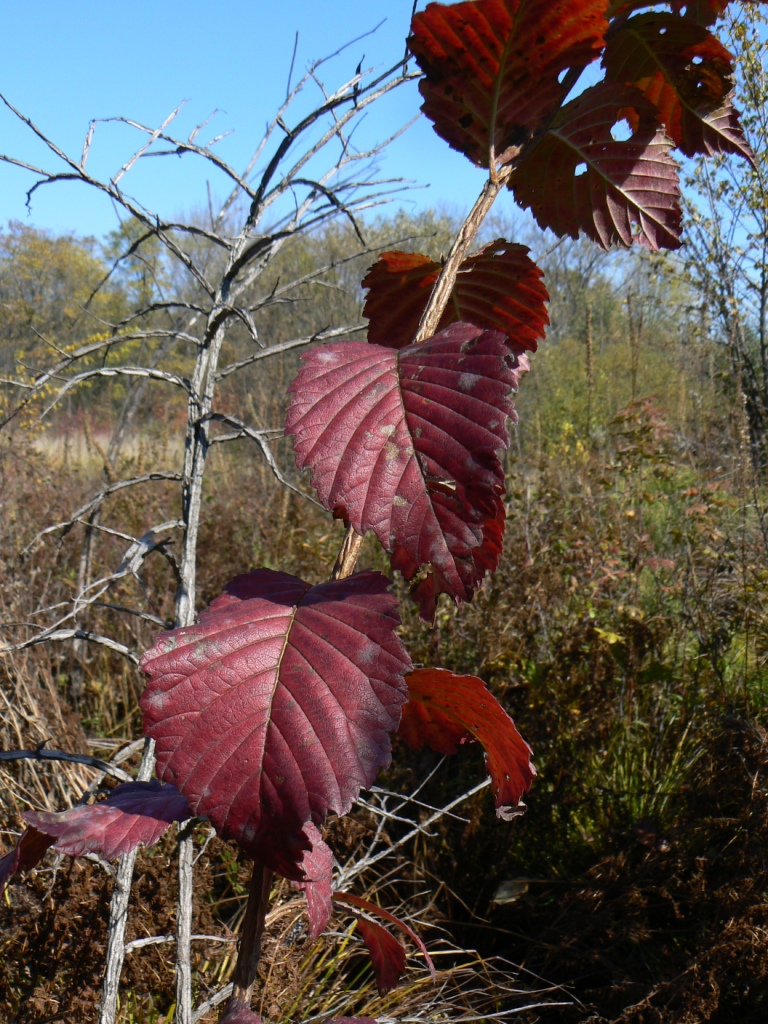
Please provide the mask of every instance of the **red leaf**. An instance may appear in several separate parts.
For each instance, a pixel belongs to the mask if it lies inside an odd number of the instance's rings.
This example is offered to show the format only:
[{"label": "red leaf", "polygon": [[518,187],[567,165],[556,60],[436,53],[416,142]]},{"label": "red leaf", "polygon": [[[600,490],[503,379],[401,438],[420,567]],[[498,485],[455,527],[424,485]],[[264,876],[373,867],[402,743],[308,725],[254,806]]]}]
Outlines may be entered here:
[{"label": "red leaf", "polygon": [[687,157],[701,152],[710,155],[721,152],[738,153],[752,159],[751,151],[744,137],[737,113],[727,99],[733,90],[732,55],[708,30],[686,19],[665,12],[652,12],[633,17],[609,38],[603,59],[607,80],[635,85],[657,109],[659,122],[665,126],[668,135]]},{"label": "red leaf", "polygon": [[9,880],[16,872],[30,870],[39,864],[54,841],[52,837],[39,831],[35,828],[31,827],[25,830],[14,847],[0,859],[0,896],[2,895]]},{"label": "red leaf", "polygon": [[425,74],[418,87],[424,99],[422,109],[441,137],[479,166],[509,162],[519,147],[540,127],[563,100],[567,87],[561,83],[562,72],[570,68],[583,69],[600,54],[607,23],[604,14],[609,0],[472,0],[448,6],[434,2],[413,18],[409,46]]},{"label": "red leaf", "polygon": [[310,940],[314,942],[325,929],[332,912],[332,887],[334,860],[332,851],[323,840],[319,830],[310,822],[305,825],[303,830],[311,844],[310,849],[304,852],[301,868],[305,877],[304,881],[292,881],[292,885],[305,893],[310,924]]},{"label": "red leaf", "polygon": [[415,670],[407,676],[410,698],[403,711],[399,735],[413,748],[419,750],[425,743],[441,754],[454,754],[461,743],[475,737],[486,750],[486,764],[491,777],[498,817],[508,820],[520,812],[521,799],[530,787],[536,772],[530,760],[531,750],[518,731],[513,721],[479,677],[460,676],[441,669]]},{"label": "red leaf", "polygon": [[424,956],[427,966],[434,982],[436,975],[433,963],[425,945],[414,930],[390,912],[367,900],[347,892],[335,891],[332,898],[338,902],[342,902],[359,908],[369,913],[380,917],[402,930],[414,943]]},{"label": "red leaf", "polygon": [[184,821],[192,816],[187,800],[178,791],[175,786],[163,784],[157,780],[125,783],[116,787],[105,801],[92,805],[83,805],[61,812],[29,812],[23,816],[30,825],[49,836],[56,837],[55,848],[57,852],[75,856],[93,852],[109,860],[117,858],[141,845],[149,847],[158,841],[174,821]]},{"label": "red leaf", "polygon": [[502,334],[457,323],[428,341],[399,350],[358,342],[345,342],[321,346],[303,357],[303,365],[290,389],[292,395],[285,432],[293,435],[298,468],[310,468],[321,502],[361,534],[371,529],[391,556],[392,565],[409,581],[427,564],[433,575],[414,590],[425,617],[433,617],[435,596],[444,591],[458,601],[470,599],[486,571],[495,568],[501,548],[504,524],[504,475],[495,450],[508,446],[507,419],[515,416],[509,392],[516,386],[523,365],[508,352]]},{"label": "red leaf", "polygon": [[[454,289],[439,324],[438,332],[458,321],[466,321],[487,329],[499,330],[506,335],[509,348],[518,355],[525,350],[536,351],[538,340],[543,339],[549,319],[546,309],[549,296],[543,281],[543,273],[529,257],[527,247],[498,239],[463,261]],[[368,342],[396,348],[403,348],[415,337],[420,320],[442,266],[423,255],[386,251],[363,278],[362,286],[370,290],[362,313],[369,318]]]},{"label": "red leaf", "polygon": [[[676,13],[684,12],[686,16],[700,25],[708,26],[714,23],[724,12],[730,0],[666,0]],[[652,0],[613,0],[609,9],[609,16],[613,18],[628,14],[641,9],[656,6]]]},{"label": "red leaf", "polygon": [[262,1024],[262,1018],[243,1002],[234,998],[229,1001],[225,1010],[219,1021],[219,1024]]},{"label": "red leaf", "polygon": [[677,12],[684,10],[686,16],[700,24],[707,26],[712,24],[725,12],[730,0],[686,0],[682,2],[678,0],[672,0],[671,6]]},{"label": "red leaf", "polygon": [[[521,206],[531,209],[540,226],[576,238],[581,230],[604,249],[616,244],[631,246],[637,226],[636,240],[652,249],[680,247],[680,214],[677,166],[670,154],[672,144],[656,124],[655,109],[634,87],[602,84],[588,89],[559,112],[548,132],[526,152],[509,184]],[[639,122],[630,140],[614,141],[610,128],[636,112]]]},{"label": "red leaf", "polygon": [[161,634],[140,663],[150,678],[141,701],[147,735],[157,740],[158,774],[177,785],[196,814],[208,816],[222,837],[235,839],[245,851],[288,878],[302,880],[302,853],[312,845],[303,827],[310,821],[319,824],[330,809],[339,815],[347,812],[362,788],[371,785],[379,768],[390,764],[390,732],[397,728],[407,690],[402,676],[411,663],[395,630],[399,623],[395,598],[386,591],[390,581],[372,570],[314,587],[288,574],[263,569],[235,578],[201,616],[198,625]]},{"label": "red leaf", "polygon": [[369,952],[379,994],[384,995],[396,987],[405,970],[406,953],[401,943],[384,928],[376,923],[367,920],[357,915],[353,915],[356,919],[361,936]]}]

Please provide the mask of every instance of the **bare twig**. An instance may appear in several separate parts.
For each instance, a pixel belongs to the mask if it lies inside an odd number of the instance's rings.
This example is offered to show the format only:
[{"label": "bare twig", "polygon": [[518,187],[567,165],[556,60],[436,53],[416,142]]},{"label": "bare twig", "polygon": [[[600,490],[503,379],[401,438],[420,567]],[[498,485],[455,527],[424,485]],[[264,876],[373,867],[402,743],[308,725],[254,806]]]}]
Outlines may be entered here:
[{"label": "bare twig", "polygon": [[[134,867],[138,851],[134,850],[121,858],[117,869],[111,902],[105,972],[99,1016],[99,1024],[115,1024],[120,977],[125,954],[125,932]],[[155,762],[154,741],[146,739],[141,763],[136,777],[138,781],[148,781],[154,773]]]},{"label": "bare twig", "polygon": [[[6,423],[43,398],[42,419],[81,385],[116,377],[140,382],[125,403],[114,442],[104,460],[109,482],[75,512],[41,532],[27,548],[28,553],[49,533],[63,539],[80,523],[92,539],[101,534],[126,540],[128,547],[116,571],[100,574],[93,568],[94,549],[85,554],[74,599],[63,607],[54,603],[44,612],[66,613],[19,644],[1,648],[6,652],[52,641],[96,642],[137,662],[136,650],[85,626],[85,610],[107,606],[159,625],[158,617],[126,606],[132,602],[108,601],[107,592],[124,576],[139,577],[143,561],[151,551],[159,551],[171,562],[178,581],[173,624],[187,627],[195,621],[197,552],[207,457],[211,444],[241,437],[257,443],[272,473],[281,484],[303,494],[282,474],[269,445],[271,434],[213,411],[218,383],[257,361],[310,343],[362,330],[363,324],[327,329],[267,347],[220,369],[221,353],[233,323],[243,323],[252,341],[261,344],[253,313],[328,270],[317,270],[255,302],[248,290],[289,239],[340,216],[350,222],[367,252],[359,215],[387,200],[402,183],[377,179],[366,166],[382,148],[356,153],[351,144],[355,126],[369,105],[415,76],[398,65],[379,75],[358,72],[336,91],[324,91],[322,102],[288,129],[289,108],[302,90],[319,82],[320,60],[292,88],[290,72],[287,98],[242,172],[235,170],[211,149],[222,135],[203,146],[196,141],[207,121],[195,127],[186,140],[175,138],[169,127],[180,107],[154,129],[127,118],[119,119],[144,137],[109,180],[98,180],[87,169],[98,122],[90,122],[79,160],[73,159],[2,96],[0,100],[45,146],[53,163],[49,169],[2,155],[0,159],[36,176],[27,194],[29,203],[39,187],[72,179],[97,189],[140,225],[139,234],[115,260],[84,306],[85,313],[97,321],[91,300],[127,259],[143,259],[143,247],[156,239],[201,295],[174,302],[166,298],[154,277],[156,296],[141,298],[141,307],[115,324],[99,321],[110,333],[69,352],[52,340],[56,364],[25,379],[4,381],[20,390],[16,407],[5,416]],[[127,179],[139,161],[171,154],[204,161],[233,188],[207,227],[163,219],[124,192]],[[137,473],[130,479],[112,480],[123,434],[147,382],[168,383],[181,391],[188,408],[182,472]],[[103,515],[109,497],[145,483],[168,480],[181,482],[181,518],[135,537]],[[117,870],[112,898],[100,1024],[115,1024],[120,974],[126,950],[125,925],[136,853],[123,857]],[[183,1024],[199,1019],[192,1011],[190,960],[193,850],[183,829],[179,846],[179,900],[176,941],[177,973],[177,1018]],[[235,977],[235,994],[250,999],[272,875],[264,869],[255,873]],[[178,565],[157,534],[180,524],[184,531]],[[127,345],[141,346],[151,353],[144,365],[113,364]],[[340,147],[325,173],[315,173],[315,158],[332,141]],[[155,770],[154,745],[147,741],[137,778],[149,779]],[[177,353],[166,363],[176,342],[194,363],[188,378],[177,371]],[[233,432],[210,436],[213,422],[225,423]],[[247,207],[241,224],[232,226],[239,201]],[[109,763],[93,759],[98,771]],[[139,331],[125,330],[142,319]]]},{"label": "bare twig", "polygon": [[192,832],[195,823],[194,819],[179,828],[178,870],[179,892],[176,928],[177,944],[176,973],[176,998],[177,1002],[176,1017],[177,1024],[192,1024],[192,981],[191,948],[193,905],[193,865],[194,849]]}]

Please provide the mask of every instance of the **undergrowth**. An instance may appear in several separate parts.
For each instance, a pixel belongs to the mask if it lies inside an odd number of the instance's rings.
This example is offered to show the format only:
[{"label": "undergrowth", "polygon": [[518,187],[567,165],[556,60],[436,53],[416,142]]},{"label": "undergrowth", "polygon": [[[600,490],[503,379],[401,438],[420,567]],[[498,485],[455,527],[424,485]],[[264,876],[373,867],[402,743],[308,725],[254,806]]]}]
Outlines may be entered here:
[{"label": "undergrowth", "polygon": [[[499,571],[460,615],[444,603],[431,630],[411,616],[403,624],[415,661],[484,676],[532,743],[539,773],[523,828],[511,832],[495,822],[481,793],[438,827],[439,841],[419,842],[368,878],[369,892],[424,928],[441,967],[462,966],[432,992],[418,972],[410,985],[380,999],[349,930],[306,947],[298,896],[285,889],[270,920],[269,941],[304,946],[292,967],[267,955],[263,1013],[272,1020],[327,1018],[355,991],[354,1013],[373,1016],[482,1015],[529,1001],[536,992],[561,1005],[519,1020],[691,1022],[764,1020],[768,987],[768,807],[765,778],[768,635],[762,485],[751,468],[738,408],[723,395],[684,419],[668,395],[650,396],[604,412],[590,435],[573,429],[574,409],[544,409],[545,437],[526,416],[526,381],[519,402],[523,427],[509,463],[507,539]],[[20,1023],[92,1020],[98,989],[110,879],[102,864],[50,863],[29,881],[11,887],[0,913],[0,1018]],[[20,638],[39,610],[65,600],[77,580],[77,547],[52,534],[34,543],[36,531],[76,507],[113,473],[91,426],[80,454],[17,442],[1,452],[3,621]],[[48,648],[6,654],[0,661],[4,748],[32,747],[44,740],[64,749],[108,755],[140,735],[138,674],[117,655],[96,647],[79,653]],[[282,489],[245,448],[226,460],[213,457],[201,540],[200,601],[205,604],[243,564],[278,565],[311,581],[323,579],[343,532],[302,497]],[[195,934],[234,937],[245,904],[247,864],[238,866],[230,847],[214,838],[199,850]],[[173,543],[164,557],[147,560],[142,591],[131,577],[123,581],[125,604],[145,609],[146,619],[96,607],[86,623],[142,648],[172,615]],[[161,1024],[173,1010],[173,948],[169,943],[134,949],[128,956],[122,1020]],[[11,818],[29,807],[67,807],[80,793],[88,770],[22,762],[0,770],[0,797]],[[129,941],[173,932],[175,898],[166,868],[174,843],[169,839],[141,855]],[[430,781],[420,796],[428,805],[460,794],[480,778],[480,755],[470,746]],[[234,961],[234,944],[203,939],[192,944],[199,998],[226,981]],[[131,476],[161,467],[168,453],[149,434],[130,447],[118,471]],[[432,772],[438,757],[399,750],[397,771],[381,785],[413,785]],[[363,809],[353,822],[331,828],[337,857],[351,851],[369,826]],[[147,492],[155,522],[176,516],[170,483]],[[113,500],[127,534],[147,519],[148,511],[116,495]],[[569,369],[572,354],[566,345],[549,350],[550,372]],[[378,564],[374,546],[366,547],[362,564]],[[120,539],[99,534],[94,543],[119,547]]]}]

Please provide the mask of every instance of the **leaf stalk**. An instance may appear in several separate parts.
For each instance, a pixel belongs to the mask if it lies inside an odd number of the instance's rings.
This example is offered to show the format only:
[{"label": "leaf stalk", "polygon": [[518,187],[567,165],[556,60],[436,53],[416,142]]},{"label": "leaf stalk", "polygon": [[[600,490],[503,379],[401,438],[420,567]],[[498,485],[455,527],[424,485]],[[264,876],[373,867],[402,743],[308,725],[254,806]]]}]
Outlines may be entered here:
[{"label": "leaf stalk", "polygon": [[250,1007],[261,951],[261,944],[269,902],[273,876],[273,872],[260,862],[255,862],[251,880],[245,917],[243,922],[237,960],[233,976],[233,1001]]}]

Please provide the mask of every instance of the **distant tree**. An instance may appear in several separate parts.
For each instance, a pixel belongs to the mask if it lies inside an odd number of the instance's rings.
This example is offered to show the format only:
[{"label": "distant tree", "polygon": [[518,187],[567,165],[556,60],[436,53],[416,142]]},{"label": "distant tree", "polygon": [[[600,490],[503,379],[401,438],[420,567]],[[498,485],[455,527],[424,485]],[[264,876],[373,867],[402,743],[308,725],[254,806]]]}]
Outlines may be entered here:
[{"label": "distant tree", "polygon": [[64,348],[83,341],[99,327],[98,321],[119,318],[125,306],[123,290],[114,286],[98,289],[106,271],[96,240],[69,234],[56,236],[46,231],[13,220],[5,231],[0,232],[0,367],[6,373],[20,360],[32,368],[49,361],[56,348]]},{"label": "distant tree", "polygon": [[727,347],[731,370],[727,386],[735,388],[745,408],[754,462],[764,466],[768,451],[768,14],[757,4],[746,4],[727,12],[722,40],[737,55],[736,100],[754,157],[751,163],[728,154],[695,157],[685,179],[686,245],[681,252],[686,271],[698,291],[703,327]]}]

